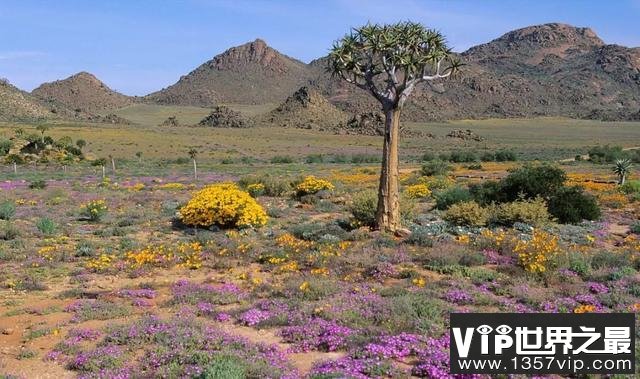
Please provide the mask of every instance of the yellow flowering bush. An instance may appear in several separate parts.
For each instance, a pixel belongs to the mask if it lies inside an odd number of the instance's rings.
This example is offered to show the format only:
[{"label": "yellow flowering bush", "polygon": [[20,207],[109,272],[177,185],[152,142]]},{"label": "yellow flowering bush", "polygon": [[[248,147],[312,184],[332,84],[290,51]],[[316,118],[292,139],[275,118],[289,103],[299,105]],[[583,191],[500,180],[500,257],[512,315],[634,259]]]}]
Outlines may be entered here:
[{"label": "yellow flowering bush", "polygon": [[95,258],[91,259],[87,262],[86,267],[91,270],[97,272],[101,272],[106,270],[111,267],[113,263],[116,259],[116,255],[102,254]]},{"label": "yellow flowering bush", "polygon": [[171,183],[167,183],[157,186],[156,188],[163,190],[182,190],[186,188],[186,186],[184,184],[176,182],[169,182]]},{"label": "yellow flowering bush", "polygon": [[202,267],[202,247],[200,243],[196,242],[189,243],[181,242],[174,247],[165,245],[148,246],[142,249],[125,253],[125,263],[130,267],[135,269],[147,266],[160,266],[167,267],[176,264],[177,266],[192,269],[197,269]]},{"label": "yellow flowering bush", "polygon": [[247,185],[246,189],[251,196],[255,198],[265,193],[265,185],[262,183],[253,183],[248,185]]},{"label": "yellow flowering bush", "polygon": [[423,176],[417,179],[418,184],[423,184],[427,186],[431,190],[444,190],[450,188],[455,185],[455,180],[449,177],[435,177]]},{"label": "yellow flowering bush", "polygon": [[505,225],[512,225],[517,222],[522,222],[534,226],[540,226],[549,223],[551,216],[548,211],[546,203],[543,198],[539,198],[527,200],[521,200],[500,204],[492,207],[491,214],[492,212],[491,218],[497,223]]},{"label": "yellow flowering bush", "polygon": [[601,194],[597,197],[601,204],[607,207],[617,209],[626,206],[629,202],[628,197],[621,193],[612,193],[610,194]]},{"label": "yellow flowering bush", "polygon": [[489,217],[489,213],[487,209],[482,207],[474,201],[470,201],[466,202],[462,202],[454,204],[447,209],[443,216],[443,219],[455,225],[482,226],[487,224]]},{"label": "yellow flowering bush", "polygon": [[129,187],[126,188],[131,191],[136,192],[140,191],[146,188],[145,184],[143,183],[137,183]]},{"label": "yellow flowering bush", "polygon": [[596,306],[588,304],[584,304],[586,305],[580,305],[573,310],[574,313],[579,313],[577,314],[584,313],[591,313],[596,311]]},{"label": "yellow flowering bush", "polygon": [[82,205],[80,209],[81,216],[82,216],[92,221],[98,221],[107,214],[108,209],[105,200],[92,200]]},{"label": "yellow flowering bush", "polygon": [[190,269],[198,269],[202,267],[202,246],[197,242],[190,243],[179,243],[176,249],[176,254],[180,262],[178,266]]},{"label": "yellow flowering bush", "polygon": [[288,252],[295,253],[299,253],[305,250],[312,248],[315,244],[311,241],[307,241],[299,239],[289,233],[284,233],[276,238],[276,244]]},{"label": "yellow flowering bush", "polygon": [[187,225],[207,227],[214,225],[225,227],[259,227],[267,223],[267,217],[266,213],[260,204],[246,192],[241,190],[234,183],[223,183],[208,186],[196,193],[186,205],[179,210],[180,219]]},{"label": "yellow flowering bush", "polygon": [[406,195],[410,198],[416,199],[425,198],[431,195],[431,192],[427,185],[428,184],[420,183],[422,184],[417,184],[409,186],[405,189],[405,191]]},{"label": "yellow flowering bush", "polygon": [[55,246],[47,246],[40,248],[38,251],[38,255],[44,259],[48,261],[52,261],[55,255],[57,250]]},{"label": "yellow flowering bush", "polygon": [[425,287],[426,283],[426,280],[422,277],[417,277],[419,278],[415,278],[412,280],[412,284],[415,286],[420,287],[420,288]]},{"label": "yellow flowering bush", "polygon": [[509,237],[505,231],[501,229],[497,230],[485,229],[481,231],[480,235],[475,238],[474,244],[477,248],[482,249],[493,249],[500,252],[505,250],[505,245],[509,245],[509,243],[513,241],[513,237]]},{"label": "yellow flowering bush", "polygon": [[534,230],[531,240],[521,240],[517,242],[513,250],[518,255],[519,263],[526,271],[534,273],[542,273],[546,271],[548,265],[555,257],[559,251],[558,242],[558,237],[540,230]]},{"label": "yellow flowering bush", "polygon": [[300,196],[314,194],[322,190],[332,190],[335,188],[333,184],[326,180],[318,178],[312,175],[306,177],[295,187],[297,196]]}]

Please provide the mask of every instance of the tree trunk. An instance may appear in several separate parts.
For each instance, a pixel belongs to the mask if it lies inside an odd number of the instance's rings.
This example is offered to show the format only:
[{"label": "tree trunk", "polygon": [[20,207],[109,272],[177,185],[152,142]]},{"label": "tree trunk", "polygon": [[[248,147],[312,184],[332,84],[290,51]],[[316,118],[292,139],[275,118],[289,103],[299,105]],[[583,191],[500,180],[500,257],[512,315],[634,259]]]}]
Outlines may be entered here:
[{"label": "tree trunk", "polygon": [[113,173],[115,173],[116,169],[115,160],[114,158],[111,158],[112,170]]},{"label": "tree trunk", "polygon": [[393,109],[385,110],[385,129],[383,151],[383,155],[378,196],[378,202],[376,216],[376,224],[378,228],[383,231],[395,232],[401,228],[400,218],[398,172],[398,150],[400,109]]},{"label": "tree trunk", "polygon": [[622,174],[620,177],[619,185],[620,183],[620,185],[624,185],[626,180],[626,174]]},{"label": "tree trunk", "polygon": [[196,180],[198,179],[197,172],[197,166],[196,161],[197,160],[193,159],[193,165],[194,175],[194,179]]}]

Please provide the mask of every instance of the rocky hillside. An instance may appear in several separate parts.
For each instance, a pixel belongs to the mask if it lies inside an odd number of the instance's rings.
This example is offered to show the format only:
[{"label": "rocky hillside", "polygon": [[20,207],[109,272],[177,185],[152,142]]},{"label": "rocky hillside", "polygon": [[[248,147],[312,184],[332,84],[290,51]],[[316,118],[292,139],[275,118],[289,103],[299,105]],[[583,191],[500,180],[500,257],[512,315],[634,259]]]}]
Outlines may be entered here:
[{"label": "rocky hillside", "polygon": [[[605,44],[591,29],[574,27],[562,24],[546,24],[512,31],[491,42],[471,48],[459,56],[466,64],[458,77],[432,86],[424,85],[416,91],[403,116],[411,120],[464,119],[468,118],[558,116],[619,120],[634,119],[640,110],[640,49]],[[309,64],[315,69],[316,77],[311,79],[311,84],[337,106],[350,112],[359,113],[376,109],[377,105],[367,94],[323,73],[321,69],[326,63],[324,57]]]},{"label": "rocky hillside", "polygon": [[348,114],[340,110],[333,105],[318,92],[315,90],[307,87],[303,87],[287,98],[281,105],[266,115],[263,121],[269,125],[285,127],[290,127],[321,130],[333,130],[339,125],[346,122],[348,118]]},{"label": "rocky hillside", "polygon": [[93,114],[124,107],[133,103],[134,99],[114,91],[109,88],[92,74],[85,72],[81,72],[65,79],[43,84],[32,91],[32,95],[47,101],[55,101],[64,105],[73,110],[89,114]]},{"label": "rocky hillside", "polygon": [[[528,27],[512,31],[490,42],[470,48],[458,56],[465,64],[460,75],[447,81],[417,88],[402,116],[405,120],[421,121],[457,119],[556,116],[609,120],[638,120],[640,116],[640,49],[607,44],[590,29],[555,23]],[[307,64],[281,54],[259,39],[228,50],[200,66],[171,86],[146,96],[145,101],[162,104],[210,107],[226,103],[245,104],[282,104],[278,109],[263,117],[269,123],[300,127],[309,124],[324,128],[345,117],[379,111],[379,104],[368,94],[341,80],[331,77],[325,70],[327,58],[320,58]],[[130,104],[133,99],[112,91],[90,74],[81,73],[67,79],[45,84],[32,92],[40,98],[34,106],[30,96],[13,88],[12,100],[0,98],[1,101],[24,105],[1,109],[5,117],[29,114],[29,109],[37,114],[47,114],[46,108],[69,109],[83,111],[70,114],[74,117],[114,109]],[[40,109],[45,99],[45,110]]]},{"label": "rocky hillside", "polygon": [[48,104],[15,87],[5,80],[0,80],[0,121],[31,121],[46,118],[57,118],[59,113],[60,107],[56,104]]},{"label": "rocky hillside", "polygon": [[199,126],[217,127],[224,128],[243,128],[252,126],[251,122],[247,122],[241,114],[225,106],[216,106],[210,114],[198,123]]},{"label": "rocky hillside", "polygon": [[283,100],[308,80],[309,71],[306,64],[282,54],[270,47],[263,40],[257,39],[255,41],[230,49],[203,64],[171,86],[147,96],[148,100],[162,104],[181,105],[190,105],[208,107],[221,103],[254,104],[260,104],[278,102]]}]

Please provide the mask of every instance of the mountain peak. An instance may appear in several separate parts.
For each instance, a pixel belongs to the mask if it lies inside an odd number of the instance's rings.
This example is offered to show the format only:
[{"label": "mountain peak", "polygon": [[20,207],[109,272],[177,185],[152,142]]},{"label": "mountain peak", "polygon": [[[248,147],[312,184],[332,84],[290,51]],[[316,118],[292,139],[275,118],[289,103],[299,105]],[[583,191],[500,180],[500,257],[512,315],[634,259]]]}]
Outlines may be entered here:
[{"label": "mountain peak", "polygon": [[85,71],[81,71],[65,79],[43,84],[32,91],[32,94],[42,99],[49,100],[53,100],[65,105],[71,109],[79,110],[83,112],[93,113],[122,107],[132,103],[132,99],[126,96],[112,90],[101,81],[94,75]]},{"label": "mountain peak", "polygon": [[216,56],[198,67],[173,85],[147,96],[148,99],[164,104],[192,105],[210,107],[222,102],[244,104],[262,104],[277,101],[281,101],[306,82],[308,78],[308,67],[303,63],[287,56],[268,46],[264,40],[258,38],[253,41],[231,48]]},{"label": "mountain peak", "polygon": [[98,81],[100,80],[94,75],[93,74],[86,71],[81,71],[77,73],[73,75],[66,79],[78,78],[76,79],[86,79]]},{"label": "mountain peak", "polygon": [[569,43],[574,45],[595,47],[604,45],[604,43],[593,30],[587,27],[576,27],[571,25],[559,23],[547,23],[549,24],[535,25],[515,30],[507,33],[497,40],[505,40],[511,42],[527,42],[547,47],[560,45]]},{"label": "mountain peak", "polygon": [[272,71],[280,73],[286,73],[292,62],[302,63],[282,54],[269,46],[264,40],[257,38],[256,40],[229,49],[213,58],[211,62],[212,67],[219,70],[227,70],[236,71],[250,65],[256,65],[268,71]]},{"label": "mountain peak", "polygon": [[[499,65],[523,63],[529,65],[538,65],[548,59],[566,59],[567,57],[590,52],[605,45],[592,29],[572,26],[567,24],[555,23],[530,26],[508,32],[500,37],[489,42],[471,48],[462,54],[465,58],[471,61],[483,61],[490,60],[494,61]],[[499,63],[506,58],[509,58],[509,62]]]}]

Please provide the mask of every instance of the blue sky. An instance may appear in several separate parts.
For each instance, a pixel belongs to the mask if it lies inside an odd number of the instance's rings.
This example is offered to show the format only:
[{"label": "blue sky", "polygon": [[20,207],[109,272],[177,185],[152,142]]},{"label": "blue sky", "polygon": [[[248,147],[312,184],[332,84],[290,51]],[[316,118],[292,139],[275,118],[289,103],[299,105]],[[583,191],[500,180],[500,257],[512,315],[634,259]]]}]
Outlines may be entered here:
[{"label": "blue sky", "polygon": [[91,71],[112,88],[130,95],[143,95],[171,84],[200,64],[228,48],[260,37],[273,47],[286,54],[307,62],[325,54],[333,41],[347,32],[350,27],[372,22],[392,22],[409,19],[443,31],[455,51],[462,51],[471,46],[488,41],[516,28],[550,22],[563,22],[578,26],[590,26],[606,42],[635,47],[640,45],[640,0],[448,0],[323,0],[317,1],[295,0],[184,0],[180,1],[150,0],[0,0],[0,75],[22,89],[30,90],[43,82],[64,78],[79,71]]}]

